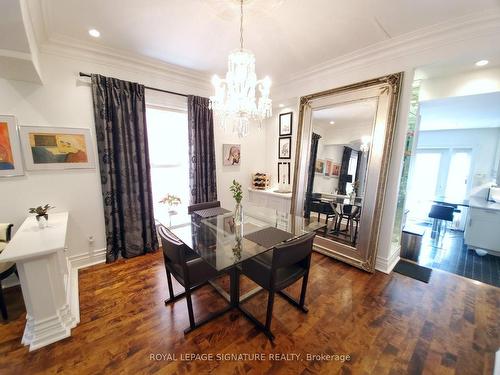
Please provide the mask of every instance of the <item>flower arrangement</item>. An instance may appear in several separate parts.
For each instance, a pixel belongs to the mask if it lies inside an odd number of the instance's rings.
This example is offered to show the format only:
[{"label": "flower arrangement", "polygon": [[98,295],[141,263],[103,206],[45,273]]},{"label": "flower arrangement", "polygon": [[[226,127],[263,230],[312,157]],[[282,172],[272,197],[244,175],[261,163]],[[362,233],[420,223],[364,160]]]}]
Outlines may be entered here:
[{"label": "flower arrangement", "polygon": [[235,180],[233,180],[231,187],[230,185],[230,190],[232,193],[233,197],[238,205],[239,203],[240,205],[243,196],[242,187],[242,185]]},{"label": "flower arrangement", "polygon": [[46,218],[46,220],[48,215],[47,213],[49,210],[55,208],[55,207],[48,205],[50,204],[45,204],[44,206],[40,206],[31,208],[29,208],[29,213],[38,215],[37,216],[37,218],[42,216]]},{"label": "flower arrangement", "polygon": [[169,206],[175,206],[181,204],[181,200],[180,198],[176,196],[171,194],[167,194],[166,196],[159,201],[159,203],[163,204],[167,204]]}]

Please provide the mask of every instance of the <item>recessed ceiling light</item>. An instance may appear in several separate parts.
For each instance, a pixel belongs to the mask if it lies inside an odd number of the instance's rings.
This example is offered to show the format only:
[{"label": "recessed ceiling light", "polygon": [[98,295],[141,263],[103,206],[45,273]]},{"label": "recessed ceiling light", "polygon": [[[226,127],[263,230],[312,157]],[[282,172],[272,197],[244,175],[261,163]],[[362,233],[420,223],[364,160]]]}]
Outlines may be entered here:
[{"label": "recessed ceiling light", "polygon": [[481,60],[479,61],[478,61],[474,64],[479,67],[487,65],[490,62],[487,60]]},{"label": "recessed ceiling light", "polygon": [[330,124],[333,124],[331,125],[335,124],[335,121],[330,121]]},{"label": "recessed ceiling light", "polygon": [[286,105],[283,104],[279,104],[279,107],[282,108]]},{"label": "recessed ceiling light", "polygon": [[88,32],[90,36],[94,37],[95,38],[101,37],[100,36],[100,32],[98,30],[94,29],[90,29]]}]

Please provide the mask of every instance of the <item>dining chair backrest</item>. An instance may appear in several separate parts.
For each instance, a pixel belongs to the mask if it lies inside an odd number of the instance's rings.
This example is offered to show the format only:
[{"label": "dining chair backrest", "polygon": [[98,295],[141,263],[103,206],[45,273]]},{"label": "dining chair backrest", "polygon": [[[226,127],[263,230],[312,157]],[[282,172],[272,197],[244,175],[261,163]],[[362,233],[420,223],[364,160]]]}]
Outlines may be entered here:
[{"label": "dining chair backrest", "polygon": [[172,263],[182,267],[183,263],[185,263],[185,259],[184,255],[185,249],[185,245],[170,232],[167,228],[160,225],[158,229],[161,241],[163,253],[166,263]]},{"label": "dining chair backrest", "polygon": [[207,202],[195,204],[188,206],[188,214],[191,214],[196,211],[212,208],[220,207],[220,201],[214,201],[210,202]]},{"label": "dining chair backrest", "polygon": [[272,264],[272,268],[275,269],[289,266],[303,262],[303,266],[307,266],[306,262],[307,262],[312,252],[314,238],[317,232],[311,232],[297,238],[278,245],[274,246]]},{"label": "dining chair backrest", "polygon": [[443,220],[448,221],[453,221],[453,216],[455,208],[453,206],[447,205],[433,204],[435,205],[432,205],[431,209],[428,215],[431,218]]}]

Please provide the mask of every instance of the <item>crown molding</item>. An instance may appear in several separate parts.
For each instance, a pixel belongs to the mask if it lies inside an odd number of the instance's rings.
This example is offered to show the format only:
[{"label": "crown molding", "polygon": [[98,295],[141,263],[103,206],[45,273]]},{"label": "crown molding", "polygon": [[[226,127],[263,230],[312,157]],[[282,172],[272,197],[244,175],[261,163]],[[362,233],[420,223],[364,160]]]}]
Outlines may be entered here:
[{"label": "crown molding", "polygon": [[287,79],[276,85],[274,89],[285,97],[291,86],[325,74],[329,74],[366,67],[376,64],[380,64],[389,59],[395,59],[428,50],[439,48],[447,45],[488,35],[500,35],[500,10],[491,10],[486,12],[481,12],[454,19],[427,27],[387,40],[383,41],[353,52],[316,65],[292,75]]},{"label": "crown molding", "polygon": [[113,48],[98,45],[91,43],[83,42],[77,39],[53,33],[49,36],[48,40],[39,47],[41,53],[63,57],[116,68],[118,67],[122,69],[134,72],[142,72],[150,74],[158,75],[169,80],[170,82],[200,90],[203,92],[210,88],[210,78],[208,74],[198,71],[171,64],[155,59]]}]

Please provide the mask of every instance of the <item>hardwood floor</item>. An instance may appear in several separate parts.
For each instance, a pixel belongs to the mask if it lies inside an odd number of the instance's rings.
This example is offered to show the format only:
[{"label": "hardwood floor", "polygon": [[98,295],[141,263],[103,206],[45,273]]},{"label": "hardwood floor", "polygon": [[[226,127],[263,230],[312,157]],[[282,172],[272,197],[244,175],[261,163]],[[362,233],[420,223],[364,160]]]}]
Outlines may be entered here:
[{"label": "hardwood floor", "polygon": [[[163,302],[167,295],[166,278],[161,254],[157,253],[107,265],[100,265],[80,271],[81,322],[73,331],[72,337],[31,353],[20,342],[26,318],[19,310],[19,288],[6,294],[7,304],[14,306],[13,322],[0,325],[0,374],[94,374],[107,373],[150,374],[154,373],[177,374],[429,374],[489,374],[493,372],[494,353],[500,346],[500,289],[436,270],[428,285],[398,274],[387,275],[380,273],[368,274],[319,254],[314,254],[307,298],[309,313],[303,314],[278,296],[276,300],[272,328],[276,338],[274,345],[237,311],[229,313],[185,336],[182,331],[188,326],[186,303],[183,299],[168,307]],[[181,354],[225,354],[299,354],[300,360],[242,360],[182,361]],[[211,287],[205,286],[196,292],[193,300],[196,317],[202,317],[209,311],[215,311],[227,303]],[[265,316],[266,294],[260,293],[244,305],[261,319]],[[307,360],[307,354],[345,354],[351,357],[350,361]],[[151,360],[152,355],[177,355],[176,361]],[[289,288],[290,293],[299,294],[299,283]],[[242,288],[249,289],[249,282],[244,282]]]}]

